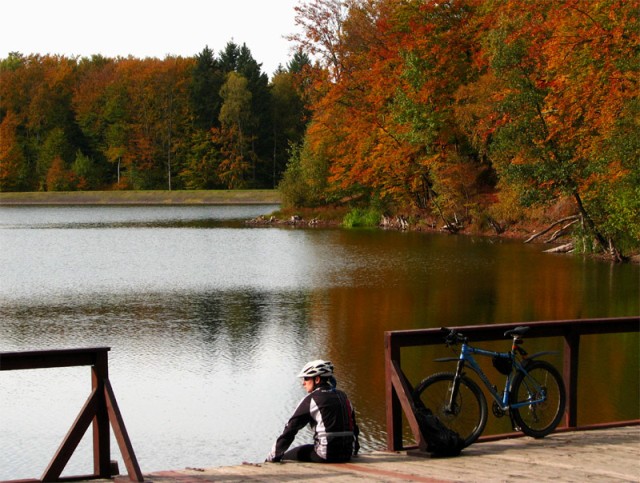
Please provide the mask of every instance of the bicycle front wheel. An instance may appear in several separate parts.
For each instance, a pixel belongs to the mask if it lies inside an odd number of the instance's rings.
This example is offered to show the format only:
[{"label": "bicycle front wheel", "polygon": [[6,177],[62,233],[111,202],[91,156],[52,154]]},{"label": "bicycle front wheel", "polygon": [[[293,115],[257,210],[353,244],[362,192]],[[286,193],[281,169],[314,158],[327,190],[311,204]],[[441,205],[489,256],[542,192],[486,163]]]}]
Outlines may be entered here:
[{"label": "bicycle front wheel", "polygon": [[564,413],[566,401],[565,388],[561,377],[556,368],[546,361],[533,361],[525,366],[527,373],[518,372],[514,378],[511,394],[511,405],[530,401],[531,403],[511,410],[514,420],[524,433],[535,438],[542,438],[552,432],[558,425]]},{"label": "bicycle front wheel", "polygon": [[453,387],[454,373],[437,373],[423,380],[415,389],[415,395],[421,399],[425,406],[431,410],[445,426],[458,433],[464,442],[464,447],[468,446],[477,440],[483,431],[487,421],[487,404],[486,399],[479,386],[472,380],[465,376],[461,376],[458,392],[451,408],[449,408],[449,404]]}]

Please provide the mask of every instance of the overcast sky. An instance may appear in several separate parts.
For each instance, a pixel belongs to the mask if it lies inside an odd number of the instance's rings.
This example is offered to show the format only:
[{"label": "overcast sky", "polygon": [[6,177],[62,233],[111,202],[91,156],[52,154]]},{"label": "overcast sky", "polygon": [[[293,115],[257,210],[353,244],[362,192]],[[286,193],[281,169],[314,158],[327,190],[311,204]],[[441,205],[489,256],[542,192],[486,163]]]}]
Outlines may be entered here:
[{"label": "overcast sky", "polygon": [[262,70],[270,76],[280,64],[286,65],[291,56],[291,43],[282,37],[294,33],[294,6],[299,5],[297,0],[104,0],[4,0],[0,9],[2,20],[0,31],[0,58],[6,58],[11,51],[26,54],[60,54],[68,56],[100,54],[107,57],[126,56],[163,58],[167,55],[194,56],[207,45],[217,54],[231,40],[240,45],[246,43],[256,61],[262,64]]}]

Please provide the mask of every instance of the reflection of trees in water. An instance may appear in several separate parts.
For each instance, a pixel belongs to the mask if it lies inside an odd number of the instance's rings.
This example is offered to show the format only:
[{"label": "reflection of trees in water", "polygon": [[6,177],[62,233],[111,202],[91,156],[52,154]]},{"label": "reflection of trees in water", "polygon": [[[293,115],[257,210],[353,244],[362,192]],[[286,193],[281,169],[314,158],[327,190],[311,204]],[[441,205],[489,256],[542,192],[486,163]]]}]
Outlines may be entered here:
[{"label": "reflection of trees in water", "polygon": [[226,291],[192,294],[184,301],[185,322],[190,322],[198,331],[204,345],[217,356],[240,363],[259,359],[260,354],[275,350],[283,356],[294,355],[297,361],[299,353],[304,360],[304,352],[315,352],[314,332],[310,327],[310,305],[309,296],[302,292],[275,292],[246,290],[248,291]]}]

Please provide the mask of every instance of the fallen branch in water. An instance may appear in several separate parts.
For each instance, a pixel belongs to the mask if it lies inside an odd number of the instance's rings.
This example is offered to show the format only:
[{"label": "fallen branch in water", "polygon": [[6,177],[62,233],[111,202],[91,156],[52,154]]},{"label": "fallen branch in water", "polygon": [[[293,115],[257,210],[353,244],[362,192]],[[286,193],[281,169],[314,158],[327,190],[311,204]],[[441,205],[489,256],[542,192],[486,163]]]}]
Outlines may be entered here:
[{"label": "fallen branch in water", "polygon": [[571,226],[580,221],[579,219],[576,219],[571,221],[555,232],[553,234],[550,238],[546,240],[546,243],[550,243],[554,241],[558,238],[566,234],[566,230]]},{"label": "fallen branch in water", "polygon": [[[545,229],[533,235],[527,239],[524,243],[528,243],[550,231],[555,227],[560,224],[564,223],[568,221],[576,221],[580,219],[580,215],[574,215],[567,217],[563,218],[555,222]],[[571,225],[566,225],[569,226]]]},{"label": "fallen branch in water", "polygon": [[562,245],[546,250],[545,249],[545,253],[568,253],[573,251],[574,249],[574,245],[572,242],[564,245]]}]

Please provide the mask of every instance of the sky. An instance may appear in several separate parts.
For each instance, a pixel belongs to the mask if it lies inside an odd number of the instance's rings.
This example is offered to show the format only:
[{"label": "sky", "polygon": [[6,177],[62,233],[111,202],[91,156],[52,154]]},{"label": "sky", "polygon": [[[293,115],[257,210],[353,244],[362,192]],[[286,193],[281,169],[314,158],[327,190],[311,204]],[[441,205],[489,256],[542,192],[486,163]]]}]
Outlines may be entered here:
[{"label": "sky", "polygon": [[6,58],[11,51],[25,54],[56,54],[68,56],[90,56],[98,53],[106,57],[133,56],[138,58],[155,57],[162,59],[168,55],[188,57],[195,56],[207,46],[217,54],[230,40],[241,46],[244,42],[264,72],[271,76],[280,63],[285,67],[292,55],[291,48],[293,44],[283,37],[296,32],[294,7],[299,4],[298,0],[148,0],[10,0],[2,2],[2,25],[0,29],[0,58]]}]

